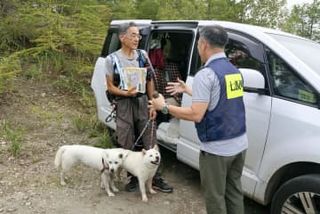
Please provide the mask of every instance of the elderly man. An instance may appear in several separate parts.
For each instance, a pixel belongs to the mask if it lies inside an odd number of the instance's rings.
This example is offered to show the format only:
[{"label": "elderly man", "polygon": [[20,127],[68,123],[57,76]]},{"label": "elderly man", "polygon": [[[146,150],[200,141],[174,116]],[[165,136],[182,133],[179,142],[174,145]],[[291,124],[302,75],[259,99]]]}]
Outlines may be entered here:
[{"label": "elderly man", "polygon": [[[153,120],[156,118],[156,112],[152,110],[148,112],[148,99],[151,99],[154,88],[154,73],[149,59],[145,51],[137,49],[141,36],[138,28],[136,24],[132,22],[121,25],[119,29],[119,39],[121,43],[121,48],[115,52],[107,56],[106,61],[107,73],[106,77],[107,81],[108,92],[114,96],[116,101],[116,114],[117,118],[116,123],[116,130],[118,143],[122,148],[137,150],[137,145],[134,145],[138,136],[142,133],[142,145],[146,150],[153,147],[152,143],[156,143],[155,131],[153,130],[154,135],[151,134],[152,130],[151,126],[147,126],[147,129],[144,128],[148,122],[149,118]],[[124,72],[129,72],[130,69],[138,70],[141,72],[146,72],[145,78],[138,87],[140,88],[129,86],[124,77]],[[166,183],[160,176],[158,172],[153,181],[154,188],[160,190],[160,191],[169,193],[173,191],[173,188]],[[130,181],[126,186],[126,191],[136,191],[138,186],[138,181],[136,177],[129,175]],[[135,81],[138,79],[133,76],[130,80]]]}]

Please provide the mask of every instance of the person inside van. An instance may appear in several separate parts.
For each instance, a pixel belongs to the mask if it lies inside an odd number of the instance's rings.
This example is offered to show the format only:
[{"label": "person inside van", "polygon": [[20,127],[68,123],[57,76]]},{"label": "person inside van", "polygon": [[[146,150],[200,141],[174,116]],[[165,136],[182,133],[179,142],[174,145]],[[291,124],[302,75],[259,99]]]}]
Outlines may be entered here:
[{"label": "person inside van", "polygon": [[[166,92],[166,87],[168,82],[175,82],[181,79],[180,67],[179,63],[181,60],[181,55],[179,55],[179,49],[173,47],[171,40],[167,37],[163,37],[160,39],[159,46],[154,47],[157,42],[151,42],[151,48],[152,48],[149,52],[149,56],[155,71],[155,82],[156,90],[160,93],[165,97],[167,103],[171,105],[180,106],[181,104],[181,100],[182,96],[179,94],[172,95]],[[170,115],[165,115],[159,112],[157,116],[157,123],[159,124],[162,122],[168,122],[170,118]],[[158,39],[154,41],[159,41],[159,39]]]}]

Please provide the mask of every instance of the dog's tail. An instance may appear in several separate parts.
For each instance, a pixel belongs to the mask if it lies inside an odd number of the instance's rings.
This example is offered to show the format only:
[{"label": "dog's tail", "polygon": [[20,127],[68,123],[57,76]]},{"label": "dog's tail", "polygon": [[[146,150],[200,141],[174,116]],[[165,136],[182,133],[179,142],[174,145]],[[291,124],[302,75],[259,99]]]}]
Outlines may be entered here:
[{"label": "dog's tail", "polygon": [[61,157],[64,152],[66,148],[66,146],[61,146],[58,150],[55,157],[54,163],[56,168],[58,168],[61,164]]}]

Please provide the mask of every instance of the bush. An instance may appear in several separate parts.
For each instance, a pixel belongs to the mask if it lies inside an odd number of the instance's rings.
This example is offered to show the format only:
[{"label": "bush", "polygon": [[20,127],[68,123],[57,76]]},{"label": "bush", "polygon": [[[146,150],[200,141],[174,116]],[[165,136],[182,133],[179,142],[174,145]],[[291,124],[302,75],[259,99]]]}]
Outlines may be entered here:
[{"label": "bush", "polygon": [[[70,0],[66,1],[58,0],[49,2],[44,0],[24,1],[20,0],[12,1],[5,1],[1,6],[0,15],[1,19],[0,26],[0,64],[0,93],[10,90],[11,81],[18,75],[22,75],[28,78],[38,78],[41,74],[47,74],[59,80],[61,76],[70,79],[70,82],[76,83],[71,89],[69,85],[63,89],[77,93],[80,96],[86,93],[76,89],[85,87],[89,90],[89,84],[94,62],[101,49],[109,20],[110,14],[109,7],[97,0],[80,0],[76,1]],[[60,87],[65,86],[60,83]],[[6,10],[3,8],[11,8]]]}]

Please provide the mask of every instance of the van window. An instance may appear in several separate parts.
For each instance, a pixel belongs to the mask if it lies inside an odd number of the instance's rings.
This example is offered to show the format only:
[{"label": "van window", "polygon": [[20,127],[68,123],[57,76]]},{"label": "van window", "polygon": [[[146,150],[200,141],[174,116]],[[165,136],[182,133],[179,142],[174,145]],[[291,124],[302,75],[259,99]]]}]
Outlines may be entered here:
[{"label": "van window", "polygon": [[298,75],[279,57],[271,51],[267,52],[268,63],[270,71],[274,94],[279,96],[285,98],[302,102],[310,104],[317,104],[317,98],[316,93],[313,88]]},{"label": "van window", "polygon": [[103,48],[101,53],[101,57],[105,57],[109,54],[117,50],[121,47],[121,45],[120,41],[118,37],[118,34],[115,29],[111,29],[113,30],[109,30],[108,34],[104,42]]},{"label": "van window", "polygon": [[[239,41],[231,39],[229,39],[227,44],[225,48],[225,52],[231,63],[235,65],[238,68],[248,68],[257,70],[264,74],[264,69],[265,71],[263,64],[257,59],[256,59],[247,46]],[[191,68],[191,75],[195,75],[202,65],[202,63],[198,54],[197,48],[195,48],[192,67]]]},{"label": "van window", "polygon": [[170,31],[159,30],[151,32],[150,38],[151,38],[149,42],[147,47],[150,59],[152,64],[154,68],[158,68],[163,69],[164,63],[168,62],[175,63],[178,67],[181,78],[185,81],[188,73],[188,68],[190,56],[190,53],[193,36],[191,32],[179,31],[180,32]]},{"label": "van window", "polygon": [[229,39],[229,41],[225,48],[225,51],[227,56],[232,64],[233,64],[238,68],[247,68],[257,70],[259,71],[261,68],[261,63],[256,59],[252,55],[248,47],[244,44],[239,41]]},{"label": "van window", "polygon": [[118,33],[113,32],[115,33],[110,34],[110,44],[108,50],[108,54],[112,53],[121,48],[121,44],[118,36]]}]

